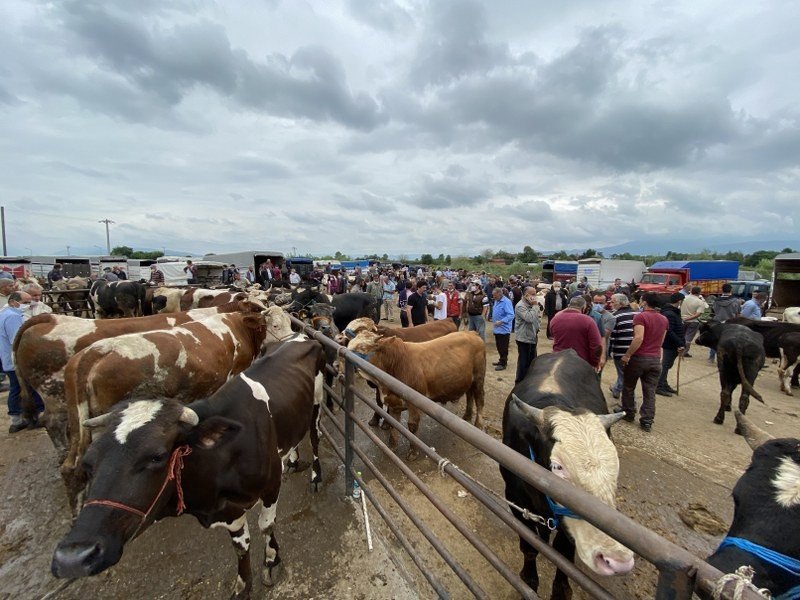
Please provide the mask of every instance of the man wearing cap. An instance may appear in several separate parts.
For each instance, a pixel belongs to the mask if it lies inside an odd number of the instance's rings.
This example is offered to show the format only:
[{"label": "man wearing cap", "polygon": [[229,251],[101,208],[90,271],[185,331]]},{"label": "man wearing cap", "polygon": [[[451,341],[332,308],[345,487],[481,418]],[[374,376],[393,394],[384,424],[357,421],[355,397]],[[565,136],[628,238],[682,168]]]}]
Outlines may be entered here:
[{"label": "man wearing cap", "polygon": [[111,267],[104,267],[102,278],[109,282],[113,282],[118,281],[117,275],[113,273]]},{"label": "man wearing cap", "polygon": [[48,282],[51,287],[54,282],[64,279],[64,276],[62,270],[62,265],[59,263],[55,263],[52,270],[48,272],[47,279]]},{"label": "man wearing cap", "polygon": [[481,338],[485,340],[485,320],[488,313],[489,305],[488,300],[482,288],[481,280],[476,278],[471,283],[465,295],[462,315],[467,319],[469,331],[476,331]]},{"label": "man wearing cap", "polygon": [[151,274],[150,279],[148,282],[148,285],[152,285],[159,286],[164,285],[165,281],[164,275],[162,271],[158,269],[157,265],[153,263],[150,267]]}]

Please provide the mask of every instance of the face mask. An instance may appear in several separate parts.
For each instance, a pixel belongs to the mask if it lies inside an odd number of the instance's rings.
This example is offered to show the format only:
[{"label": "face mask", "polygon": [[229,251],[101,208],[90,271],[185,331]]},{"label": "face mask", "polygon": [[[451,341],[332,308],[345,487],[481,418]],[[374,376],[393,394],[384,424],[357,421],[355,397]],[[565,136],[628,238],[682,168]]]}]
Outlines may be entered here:
[{"label": "face mask", "polygon": [[31,307],[35,307],[38,306],[39,302],[40,301],[32,300],[30,304]]},{"label": "face mask", "polygon": [[18,308],[23,311],[29,310],[31,305],[29,304],[31,303],[21,303]]},{"label": "face mask", "polygon": [[603,310],[605,305],[603,304],[595,304],[597,303],[593,304],[593,308],[599,312]]}]

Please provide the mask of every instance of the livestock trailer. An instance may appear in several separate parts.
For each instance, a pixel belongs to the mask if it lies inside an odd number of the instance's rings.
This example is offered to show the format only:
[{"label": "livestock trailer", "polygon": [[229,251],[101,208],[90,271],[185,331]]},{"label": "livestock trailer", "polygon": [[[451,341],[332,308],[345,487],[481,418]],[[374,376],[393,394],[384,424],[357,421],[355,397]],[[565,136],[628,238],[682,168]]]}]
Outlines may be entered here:
[{"label": "livestock trailer", "polygon": [[91,258],[87,256],[64,256],[43,255],[29,257],[31,273],[36,277],[46,278],[48,273],[52,270],[54,264],[58,263],[62,265],[62,272],[66,278],[75,277],[91,277],[93,271],[92,268]]},{"label": "livestock trailer", "polygon": [[285,261],[286,269],[295,269],[295,270],[302,280],[308,280],[314,268],[314,262],[311,258],[303,257],[288,257]]},{"label": "livestock trailer", "polygon": [[11,273],[15,277],[24,277],[26,271],[31,271],[31,262],[29,258],[19,257],[9,257],[0,257],[0,271]]},{"label": "livestock trailer", "polygon": [[250,250],[246,251],[227,253],[209,253],[204,256],[202,260],[216,262],[229,265],[234,264],[243,278],[249,267],[253,266],[255,271],[258,272],[261,265],[268,260],[271,260],[272,264],[279,267],[283,271],[284,256],[281,252],[264,250]]},{"label": "livestock trailer", "polygon": [[771,306],[784,308],[794,306],[800,306],[800,253],[787,253],[777,255],[774,260],[774,268],[772,282],[772,289]]},{"label": "livestock trailer", "polygon": [[578,265],[578,261],[552,260],[545,260],[542,265],[542,280],[547,283],[552,283],[555,281],[575,280],[577,276]]},{"label": "livestock trailer", "polygon": [[[208,287],[217,286],[222,284],[222,275],[224,263],[199,259],[191,259],[193,263],[197,268],[197,285],[204,287]],[[187,264],[185,259],[173,261],[158,262],[157,267],[164,274],[166,286],[187,286],[187,274],[184,270]],[[148,266],[146,279],[150,278],[150,271]]]},{"label": "livestock trailer", "polygon": [[601,289],[612,283],[618,278],[627,283],[632,281],[638,282],[647,269],[644,261],[595,258],[587,258],[578,261],[577,272],[578,279],[585,277],[592,288]]}]

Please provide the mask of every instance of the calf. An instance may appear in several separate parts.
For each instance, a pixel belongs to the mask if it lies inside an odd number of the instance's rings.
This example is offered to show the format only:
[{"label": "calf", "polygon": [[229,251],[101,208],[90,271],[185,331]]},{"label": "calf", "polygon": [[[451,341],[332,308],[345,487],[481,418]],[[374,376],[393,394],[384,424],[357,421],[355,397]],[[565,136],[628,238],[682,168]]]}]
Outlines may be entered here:
[{"label": "calf", "polygon": [[[571,350],[541,355],[533,362],[524,379],[516,385],[506,401],[503,417],[503,443],[556,475],[573,483],[611,507],[615,507],[619,460],[609,432],[611,426],[624,417],[624,413],[609,414],[599,382],[592,367]],[[556,533],[552,546],[568,559],[573,561],[575,554],[594,572],[601,575],[626,574],[634,567],[633,553],[606,534],[554,502],[501,465],[500,470],[505,483],[505,495],[516,518],[533,529],[540,538],[549,541],[552,528],[543,524],[534,525],[524,519],[523,509],[546,518]],[[520,536],[520,549],[523,555],[523,567],[519,575],[533,590],[538,591],[539,579],[536,561],[538,551]],[[571,598],[569,579],[561,570],[556,570],[551,599]]]},{"label": "calf", "polygon": [[768,589],[774,598],[797,598],[800,584],[800,482],[800,440],[796,438],[776,439],[752,424],[741,413],[735,412],[738,426],[753,452],[751,464],[733,487],[734,515],[730,529],[717,550],[706,561],[724,573],[733,573],[743,564],[754,568],[753,584],[760,589]]},{"label": "calf", "polygon": [[84,475],[80,470],[80,461],[91,440],[89,431],[81,425],[86,419],[107,413],[113,405],[127,397],[157,397],[172,398],[185,402],[201,398],[216,390],[232,377],[246,369],[260,353],[265,340],[266,330],[264,316],[259,314],[228,313],[215,315],[168,329],[123,335],[98,341],[75,354],[67,364],[64,375],[68,420],[69,450],[62,467],[62,473],[70,499],[74,502],[84,485]]},{"label": "calf", "polygon": [[109,282],[104,279],[98,279],[92,285],[90,291],[90,297],[96,312],[96,318],[100,319],[120,316],[129,318],[142,315],[142,307],[145,297],[145,286],[139,282],[123,280],[113,282]]},{"label": "calf", "polygon": [[[727,320],[726,323],[733,323],[745,326],[762,335],[764,339],[764,348],[766,357],[778,359],[783,363],[781,341],[785,333],[800,333],[800,325],[788,322],[784,323],[775,321],[753,320],[742,317]],[[800,374],[800,364],[796,364],[792,375],[790,384],[785,383],[786,373],[778,372],[782,391],[792,396],[791,387],[797,387]],[[783,367],[785,371],[789,367]]]},{"label": "calf", "polygon": [[784,310],[782,318],[784,322],[795,324],[800,324],[800,307],[789,307]]},{"label": "calf", "polygon": [[[283,468],[282,459],[294,451],[309,431],[315,459],[318,453],[318,372],[324,360],[320,344],[307,339],[269,345],[266,355],[209,397],[185,407],[173,400],[143,400],[119,403],[110,413],[86,422],[87,427],[105,426],[107,431],[93,442],[82,462],[92,479],[87,500],[67,535],[59,543],[54,553],[51,570],[56,577],[75,578],[98,574],[120,561],[125,544],[157,520],[186,512],[196,517],[203,527],[222,527],[228,531],[238,558],[238,571],[233,591],[236,598],[250,598],[253,586],[249,552],[250,539],[246,512],[261,500],[259,527],[266,539],[262,581],[269,586],[274,585],[281,559],[273,530]],[[311,474],[315,487],[321,480],[318,459]]]},{"label": "calf", "polygon": [[[468,421],[473,417],[473,403],[476,407],[474,425],[479,428],[483,427],[484,383],[486,364],[485,343],[473,332],[454,333],[431,341],[419,343],[407,343],[396,337],[382,338],[374,333],[364,331],[350,342],[349,349],[382,370],[434,401],[439,403],[456,402],[463,394],[467,395],[467,406],[463,418]],[[389,414],[399,422],[403,410],[408,409],[408,429],[414,434],[418,429],[421,413],[413,404],[408,404],[380,385]],[[408,461],[418,458],[418,450],[412,446],[408,454]],[[390,440],[393,446],[397,446],[398,436],[397,431],[393,429],[390,434]]]},{"label": "calf", "polygon": [[[764,366],[765,356],[763,336],[741,325],[728,322],[718,323],[712,321],[701,325],[697,344],[717,350],[717,363],[721,385],[720,406],[717,414],[713,420],[717,424],[724,424],[724,413],[731,410],[732,393],[740,383],[742,387],[739,403],[739,409],[744,415],[749,405],[749,396],[752,395],[763,404],[763,397],[752,387],[760,369]],[[737,426],[736,433],[740,433]]]}]

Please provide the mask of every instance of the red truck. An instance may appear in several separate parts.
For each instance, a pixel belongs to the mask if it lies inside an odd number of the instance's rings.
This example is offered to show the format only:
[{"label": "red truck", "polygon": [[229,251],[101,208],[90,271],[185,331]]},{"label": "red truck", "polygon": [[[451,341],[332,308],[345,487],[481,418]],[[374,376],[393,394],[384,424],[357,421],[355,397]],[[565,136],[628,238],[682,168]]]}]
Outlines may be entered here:
[{"label": "red truck", "polygon": [[637,288],[643,292],[670,293],[680,291],[686,283],[701,287],[702,295],[720,294],[722,285],[738,278],[739,265],[738,261],[712,260],[696,260],[694,261],[661,261],[653,264],[643,276]]}]

